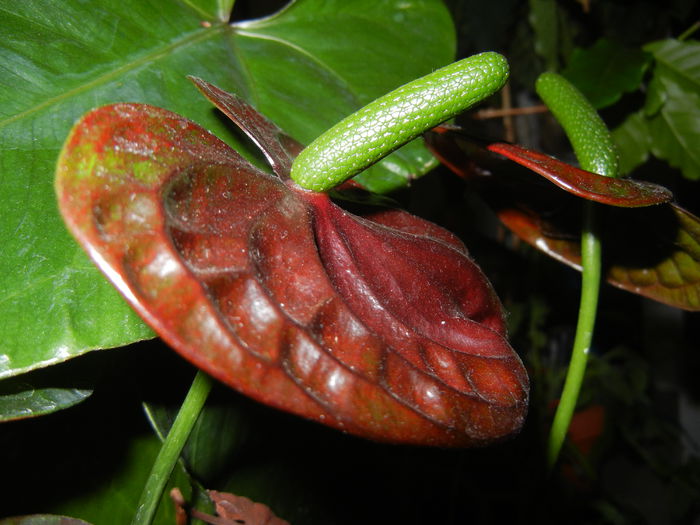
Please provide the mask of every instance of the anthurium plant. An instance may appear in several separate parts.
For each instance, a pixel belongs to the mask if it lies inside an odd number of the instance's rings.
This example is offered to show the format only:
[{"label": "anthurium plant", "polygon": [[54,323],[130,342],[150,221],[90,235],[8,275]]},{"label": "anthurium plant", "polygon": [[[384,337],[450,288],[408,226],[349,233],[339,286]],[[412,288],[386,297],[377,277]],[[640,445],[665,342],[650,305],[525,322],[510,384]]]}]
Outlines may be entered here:
[{"label": "anthurium plant", "polygon": [[[30,208],[14,227],[61,232],[34,260],[5,302],[25,315],[30,303],[46,315],[49,331],[34,342],[21,336],[28,316],[16,315],[8,327],[3,365],[7,390],[0,398],[2,420],[25,419],[77,405],[92,395],[94,387],[83,380],[56,387],[56,375],[33,372],[104,346],[120,346],[154,334],[198,371],[179,411],[146,399],[144,410],[157,436],[133,451],[143,473],[125,472],[132,494],[120,512],[136,525],[196,519],[212,523],[286,523],[264,505],[250,501],[234,487],[245,477],[222,469],[220,458],[238,454],[232,465],[243,465],[246,425],[239,403],[277,418],[286,411],[334,439],[430,454],[517,446],[531,406],[527,352],[509,342],[508,314],[479,261],[455,233],[404,209],[385,194],[405,187],[441,162],[487,202],[505,228],[541,252],[582,272],[576,333],[563,389],[541,439],[546,476],[556,475],[569,426],[580,400],[593,343],[601,282],[687,312],[700,310],[700,219],[677,204],[667,187],[620,176],[616,140],[584,94],[562,75],[542,73],[532,87],[567,135],[579,166],[513,143],[487,140],[448,122],[500,92],[510,79],[509,62],[499,53],[483,52],[452,63],[450,17],[440,1],[371,3],[299,0],[264,18],[230,24],[232,4],[187,3],[163,14],[157,29],[141,25],[154,18],[150,4],[106,9],[107,19],[129,21],[122,31],[147,34],[140,46],[120,45],[127,54],[111,58],[117,69],[100,69],[104,56],[79,59],[84,69],[53,87],[45,70],[36,96],[2,123],[11,139],[62,112],[72,117],[60,137],[44,135],[34,147],[53,154],[37,155],[39,171],[56,163],[53,187],[58,212],[48,218]],[[419,58],[409,67],[384,72],[369,54],[358,69],[342,42],[327,47],[329,33],[346,34],[349,26],[397,53],[414,44]],[[153,66],[165,63],[173,77],[163,82],[177,93],[113,100],[124,86],[152,86]],[[100,509],[74,513],[72,505],[50,507],[77,517],[40,516],[11,519],[77,523],[107,519]],[[76,35],[74,26],[49,25],[69,58]],[[228,57],[227,75],[213,69],[212,49]],[[427,38],[414,28],[425,19],[445,38]],[[35,15],[17,7],[15,31]],[[102,103],[78,109],[87,89]],[[28,168],[17,148],[15,183]],[[368,13],[387,30],[377,33],[366,24]],[[23,47],[11,40],[7,47],[18,57]],[[223,411],[214,410],[217,396],[224,396]],[[166,485],[178,486],[168,504]],[[312,87],[320,103],[303,96]]]}]

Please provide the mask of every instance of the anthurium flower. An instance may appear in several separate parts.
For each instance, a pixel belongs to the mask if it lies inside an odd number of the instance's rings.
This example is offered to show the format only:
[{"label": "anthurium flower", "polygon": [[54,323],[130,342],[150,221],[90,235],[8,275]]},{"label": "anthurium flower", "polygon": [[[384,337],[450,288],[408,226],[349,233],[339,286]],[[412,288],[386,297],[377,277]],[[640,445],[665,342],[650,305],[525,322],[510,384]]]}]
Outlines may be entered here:
[{"label": "anthurium flower", "polygon": [[269,161],[273,175],[254,167],[227,145],[191,121],[163,109],[137,104],[118,104],[99,108],[84,116],[73,128],[59,160],[56,184],[60,208],[69,229],[119,291],[164,340],[193,364],[235,389],[266,404],[369,439],[418,445],[479,446],[510,436],[521,428],[527,410],[528,381],[524,366],[507,341],[502,307],[486,277],[454,235],[434,224],[397,209],[378,208],[356,216],[342,208],[326,194],[303,190],[289,178],[291,162],[302,147],[239,98],[197,79],[198,87],[252,139]]}]

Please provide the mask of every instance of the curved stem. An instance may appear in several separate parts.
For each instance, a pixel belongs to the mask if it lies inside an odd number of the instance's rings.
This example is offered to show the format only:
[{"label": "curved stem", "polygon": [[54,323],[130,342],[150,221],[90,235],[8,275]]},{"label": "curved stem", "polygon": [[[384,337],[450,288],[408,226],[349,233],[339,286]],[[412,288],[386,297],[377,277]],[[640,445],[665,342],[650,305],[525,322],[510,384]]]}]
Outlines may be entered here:
[{"label": "curved stem", "polygon": [[[596,206],[588,200],[584,206],[581,244],[582,288],[574,346],[563,390],[550,433],[547,454],[548,467],[553,467],[558,458],[575,410],[584,376],[593,337],[601,277],[601,243],[596,230]],[[614,143],[607,127],[593,107],[580,91],[563,77],[555,73],[544,73],[536,80],[536,91],[562,126],[583,169],[615,178],[618,174],[618,161]]]},{"label": "curved stem", "polygon": [[550,468],[556,463],[575,409],[585,372],[594,331],[601,276],[601,243],[596,231],[595,204],[589,201],[585,203],[581,245],[582,257],[582,289],[579,308],[579,313],[573,349],[563,391],[555,415],[550,434],[547,453],[548,464]]},{"label": "curved stem", "polygon": [[165,487],[210,391],[212,386],[212,379],[201,371],[198,371],[187,395],[169,432],[161,447],[143,491],[134,517],[131,525],[148,525],[152,522]]}]

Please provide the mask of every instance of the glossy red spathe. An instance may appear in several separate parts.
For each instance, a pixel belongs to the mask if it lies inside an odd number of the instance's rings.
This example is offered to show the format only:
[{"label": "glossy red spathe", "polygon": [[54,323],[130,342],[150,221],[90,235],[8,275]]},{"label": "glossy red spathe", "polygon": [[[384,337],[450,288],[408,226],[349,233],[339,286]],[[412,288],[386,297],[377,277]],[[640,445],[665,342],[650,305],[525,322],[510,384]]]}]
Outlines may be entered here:
[{"label": "glossy red spathe", "polygon": [[74,127],[59,162],[56,184],[61,212],[73,234],[141,316],[175,349],[201,369],[243,393],[266,404],[369,439],[417,445],[481,446],[517,433],[527,412],[528,380],[523,364],[506,340],[502,308],[490,284],[459,240],[442,228],[397,209],[375,209],[361,216],[348,213],[324,194],[305,191],[288,179],[289,165],[301,146],[239,99],[197,79],[195,83],[261,147],[275,175],[254,168],[228,146],[192,122],[162,109],[136,104],[117,104],[92,111]]}]

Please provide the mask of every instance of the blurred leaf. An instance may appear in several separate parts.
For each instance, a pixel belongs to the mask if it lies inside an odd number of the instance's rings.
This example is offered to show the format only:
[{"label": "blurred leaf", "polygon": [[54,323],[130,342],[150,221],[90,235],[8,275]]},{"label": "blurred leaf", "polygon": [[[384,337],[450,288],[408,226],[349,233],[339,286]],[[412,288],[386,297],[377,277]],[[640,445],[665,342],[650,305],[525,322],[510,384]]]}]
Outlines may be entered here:
[{"label": "blurred leaf", "polygon": [[683,175],[688,178],[694,180],[700,179],[700,116],[700,93],[685,91],[668,76],[667,77],[662,69],[656,72],[655,82],[650,83],[649,100],[661,102],[654,105],[659,109],[647,118],[647,124],[650,135],[651,151],[655,156],[666,161],[672,166],[680,169]]},{"label": "blurred leaf", "polygon": [[535,34],[535,50],[545,61],[546,69],[557,72],[559,64],[559,29],[557,5],[555,0],[530,0],[530,13],[529,20]]},{"label": "blurred leaf", "polygon": [[668,99],[668,94],[662,82],[662,75],[654,75],[651,79],[647,88],[647,96],[642,110],[645,117],[649,118],[655,116],[661,109]]},{"label": "blurred leaf", "polygon": [[620,174],[623,175],[630,173],[633,169],[647,160],[651,143],[651,139],[647,125],[647,122],[642,112],[637,112],[629,115],[624,122],[612,131],[612,137],[619,155],[619,164]]},{"label": "blurred leaf", "polygon": [[[154,435],[134,437],[118,471],[114,473],[107,482],[96,485],[75,495],[62,500],[56,504],[52,511],[61,514],[76,516],[96,524],[126,524],[131,522],[142,490],[160,447],[160,440]],[[188,499],[192,499],[193,489],[189,478],[181,467],[177,465],[163,496],[153,525],[172,525],[174,521],[174,508],[168,493],[171,488],[179,487]],[[77,463],[74,468],[82,468]],[[104,454],[109,454],[109,450],[105,450]]]},{"label": "blurred leaf", "polygon": [[43,514],[38,514],[36,515],[32,515],[0,519],[0,525],[90,525],[89,523],[79,519],[62,516]]},{"label": "blurred leaf", "polygon": [[695,311],[700,310],[700,219],[673,203],[644,210],[636,210],[630,216],[630,223],[614,219],[610,220],[610,239],[607,244],[609,253],[607,278],[615,285],[677,307]]},{"label": "blurred leaf", "polygon": [[651,139],[651,152],[657,157],[666,161],[672,166],[680,169],[685,177],[695,180],[700,179],[700,103],[700,42],[683,42],[675,40],[664,40],[647,45],[645,49],[652,53],[656,62],[653,78],[649,85],[647,99],[644,110]]},{"label": "blurred leaf", "polygon": [[638,89],[650,61],[651,56],[638,49],[627,48],[611,40],[601,39],[587,49],[575,48],[566,67],[561,74],[572,82],[597,109],[603,108],[613,104],[625,93]]},{"label": "blurred leaf", "polygon": [[340,506],[340,500],[330,504],[331,496],[325,492],[325,487],[317,487],[305,474],[303,458],[281,457],[273,452],[267,461],[258,457],[256,462],[248,462],[236,468],[225,485],[225,491],[237,494],[244,494],[252,500],[264,502],[279,515],[290,521],[293,525],[297,523],[305,525],[324,525],[338,521],[338,514],[332,510]]},{"label": "blurred leaf", "polygon": [[682,90],[693,93],[700,94],[700,42],[694,41],[681,41],[669,39],[651,43],[644,46],[644,50],[652,53],[656,62],[656,73],[660,72],[674,83],[679,85]]},{"label": "blurred leaf", "polygon": [[[56,363],[95,348],[111,347],[153,336],[68,235],[57,213],[53,188],[54,162],[72,123],[86,111],[100,104],[128,100],[165,107],[194,119],[246,154],[247,149],[184,77],[192,73],[239,92],[298,139],[308,141],[370,99],[452,60],[455,38],[448,12],[439,0],[393,0],[379,3],[366,0],[299,0],[275,16],[231,26],[221,21],[226,2],[147,2],[128,0],[123,2],[66,0],[62,2],[17,1],[4,5],[0,36],[0,50],[4,72],[0,79],[0,217],[0,322],[4,328],[0,347],[0,378]],[[423,146],[415,144],[372,169],[371,188],[382,191],[408,183],[408,179],[435,164]]]},{"label": "blurred leaf", "polygon": [[[247,421],[236,402],[236,395],[227,390],[222,401],[217,401],[212,394],[200,414],[183,451],[182,456],[188,471],[205,485],[211,484],[214,479],[230,467],[232,460],[248,437],[249,426]],[[161,441],[167,435],[180,407],[168,407],[152,403],[144,403],[147,416]]]}]

